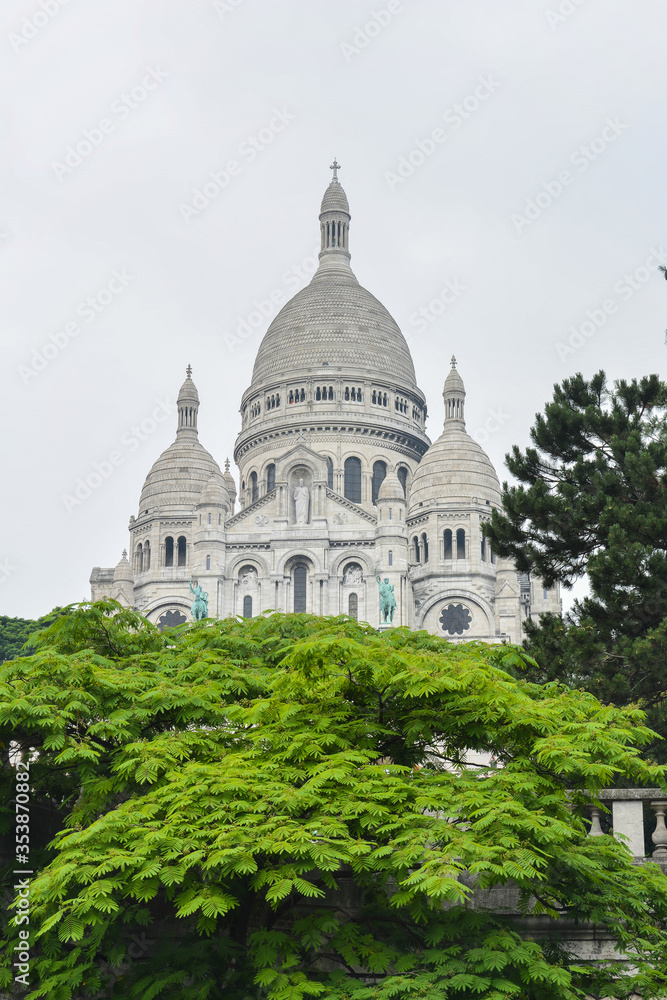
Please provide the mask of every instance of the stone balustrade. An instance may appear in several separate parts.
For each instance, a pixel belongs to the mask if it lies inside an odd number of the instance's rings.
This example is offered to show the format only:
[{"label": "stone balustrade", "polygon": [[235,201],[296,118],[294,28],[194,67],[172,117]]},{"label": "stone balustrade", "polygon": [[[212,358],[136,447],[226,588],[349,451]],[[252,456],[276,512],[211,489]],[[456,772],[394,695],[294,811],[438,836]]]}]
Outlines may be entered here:
[{"label": "stone balustrade", "polygon": [[591,808],[591,827],[588,835],[593,836],[609,833],[623,837],[629,850],[637,860],[651,860],[667,866],[667,827],[665,823],[665,815],[667,811],[667,793],[658,788],[605,789],[598,797],[609,811],[608,814],[597,808]]}]

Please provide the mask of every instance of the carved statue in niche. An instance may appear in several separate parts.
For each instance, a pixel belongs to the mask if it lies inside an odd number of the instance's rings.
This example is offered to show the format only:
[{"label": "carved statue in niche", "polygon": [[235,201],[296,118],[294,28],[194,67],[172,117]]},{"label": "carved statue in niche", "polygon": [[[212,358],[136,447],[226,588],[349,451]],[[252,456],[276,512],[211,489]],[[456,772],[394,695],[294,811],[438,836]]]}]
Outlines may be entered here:
[{"label": "carved statue in niche", "polygon": [[363,583],[363,575],[361,565],[353,563],[346,566],[343,576],[343,585],[355,585]]},{"label": "carved statue in niche", "polygon": [[309,495],[309,488],[305,486],[304,479],[300,478],[297,486],[294,491],[295,509],[295,519],[297,524],[308,524]]},{"label": "carved statue in niche", "polygon": [[246,566],[241,571],[239,581],[241,588],[246,590],[255,588],[258,583],[258,574],[256,568],[250,566]]}]

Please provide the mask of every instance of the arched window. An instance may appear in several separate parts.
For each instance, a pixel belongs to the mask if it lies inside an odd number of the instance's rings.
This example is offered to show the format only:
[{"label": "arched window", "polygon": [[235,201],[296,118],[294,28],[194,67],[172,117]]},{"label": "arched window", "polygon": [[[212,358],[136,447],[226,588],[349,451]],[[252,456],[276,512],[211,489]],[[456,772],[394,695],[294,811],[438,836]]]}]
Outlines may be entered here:
[{"label": "arched window", "polygon": [[344,399],[348,401],[350,400],[350,390],[348,386],[345,387],[344,395]]},{"label": "arched window", "polygon": [[212,516],[210,512],[208,515],[208,524],[211,525],[212,523]]},{"label": "arched window", "polygon": [[294,613],[302,613],[306,611],[307,597],[307,568],[303,565],[297,565],[294,570],[293,576],[294,592]]},{"label": "arched window", "polygon": [[186,566],[186,540],[185,536],[179,536],[177,541],[178,549],[178,566]]},{"label": "arched window", "polygon": [[250,475],[250,483],[251,503],[253,503],[259,498],[259,494],[257,473],[253,471]]},{"label": "arched window", "polygon": [[421,537],[423,556],[423,561],[424,563],[428,562],[428,541],[426,533],[423,533]]},{"label": "arched window", "polygon": [[457,559],[464,559],[466,556],[465,529],[459,528],[456,533],[456,551]]},{"label": "arched window", "polygon": [[328,397],[329,401],[333,401],[334,397],[334,395],[333,386],[329,386],[328,393]]},{"label": "arched window", "polygon": [[206,555],[206,570],[210,570],[211,566],[211,559],[210,555]]},{"label": "arched window", "polygon": [[376,461],[373,466],[372,475],[372,500],[373,504],[377,503],[380,487],[386,476],[387,468],[385,461]]},{"label": "arched window", "polygon": [[350,593],[348,600],[348,611],[349,617],[356,619],[358,618],[358,595],[355,593]]},{"label": "arched window", "polygon": [[481,543],[481,560],[486,562],[486,540],[485,536],[482,536]]},{"label": "arched window", "polygon": [[331,457],[327,456],[326,460],[327,466],[327,485],[330,490],[333,490],[334,486],[334,468],[333,461]]},{"label": "arched window", "polygon": [[146,540],[144,544],[143,563],[143,567],[144,571],[148,571],[150,568],[150,556],[151,554],[150,541]]},{"label": "arched window", "polygon": [[453,537],[451,529],[446,529],[444,533],[444,559],[452,559],[453,555]]},{"label": "arched window", "polygon": [[490,556],[490,560],[493,565],[495,562],[495,553],[492,546],[491,542],[489,542],[489,547],[488,545]]},{"label": "arched window", "polygon": [[316,389],[316,401],[320,401],[321,399],[321,391],[319,385]]},{"label": "arched window", "polygon": [[419,541],[418,536],[414,536],[413,541],[414,558],[416,563],[420,563],[420,552]]},{"label": "arched window", "polygon": [[266,473],[266,486],[267,492],[271,491],[275,488],[275,484],[276,470],[275,464],[271,463],[267,468]]},{"label": "arched window", "polygon": [[344,497],[355,503],[361,503],[361,460],[356,457],[350,457],[345,460],[344,467]]},{"label": "arched window", "polygon": [[398,478],[403,490],[404,496],[407,497],[407,479],[408,471],[406,467],[402,466],[398,468]]},{"label": "arched window", "polygon": [[388,565],[391,566],[393,565],[393,551],[389,549],[388,556]]},{"label": "arched window", "polygon": [[135,558],[135,569],[137,573],[141,573],[143,570],[143,547],[141,543],[139,543],[136,549]]},{"label": "arched window", "polygon": [[165,567],[173,567],[174,563],[174,542],[173,537],[170,536],[165,539]]},{"label": "arched window", "polygon": [[246,595],[243,600],[243,618],[253,618],[252,609],[252,596]]}]

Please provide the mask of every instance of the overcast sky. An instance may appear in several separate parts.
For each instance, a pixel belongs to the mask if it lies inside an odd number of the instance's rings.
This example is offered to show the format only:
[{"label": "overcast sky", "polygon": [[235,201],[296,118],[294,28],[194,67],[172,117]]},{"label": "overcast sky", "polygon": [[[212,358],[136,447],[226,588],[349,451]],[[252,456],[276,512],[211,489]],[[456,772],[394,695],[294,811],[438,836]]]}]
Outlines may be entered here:
[{"label": "overcast sky", "polygon": [[[667,259],[665,179],[667,9],[662,0],[391,0],[322,2],[253,0],[4,0],[0,17],[1,70],[4,96],[0,236],[3,271],[2,539],[0,545],[0,613],[32,617],[88,596],[91,567],[115,565],[128,541],[127,525],[152,462],[175,437],[174,401],[189,362],[201,397],[200,439],[222,466],[239,431],[239,405],[260,339],[280,301],[306,282],[319,238],[318,209],[335,154],[350,203],[352,266],[359,280],[385,304],[407,336],[430,409],[427,431],[434,440],[442,427],[442,384],[454,352],[467,387],[467,423],[505,479],[504,455],[514,443],[526,445],[531,424],[560,379],[605,368],[610,379],[664,371],[667,288],[656,266]],[[86,497],[78,482],[99,482]]]}]

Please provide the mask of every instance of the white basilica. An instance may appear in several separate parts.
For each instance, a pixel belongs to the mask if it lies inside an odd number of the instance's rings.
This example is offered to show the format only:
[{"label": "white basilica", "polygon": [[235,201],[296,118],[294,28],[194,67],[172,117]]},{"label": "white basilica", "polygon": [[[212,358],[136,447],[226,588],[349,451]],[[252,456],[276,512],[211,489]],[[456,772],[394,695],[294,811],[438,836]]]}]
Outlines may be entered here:
[{"label": "white basilica", "polygon": [[522,641],[522,620],[548,611],[560,613],[559,593],[516,571],[512,563],[495,556],[481,529],[492,508],[500,506],[500,482],[486,453],[466,432],[464,414],[465,388],[454,361],[444,383],[444,430],[432,445],[425,432],[426,400],[418,386],[408,345],[395,321],[381,303],[359,283],[349,264],[349,203],[335,172],[321,202],[319,267],[309,284],[285,305],[271,323],[259,347],[250,385],[241,399],[242,424],[235,446],[239,490],[226,462],[224,472],[198,439],[199,396],[189,370],[178,396],[178,423],[175,440],[155,462],[144,482],[137,515],[130,516],[130,560],[125,553],[115,569],[94,567],[91,577],[92,600],[109,597],[138,610],[162,628],[191,618],[192,582],[208,595],[208,616],[254,616],[269,609],[325,615],[346,614],[375,625],[380,623],[379,579],[392,585],[396,603],[392,624],[426,630],[455,640]]}]

